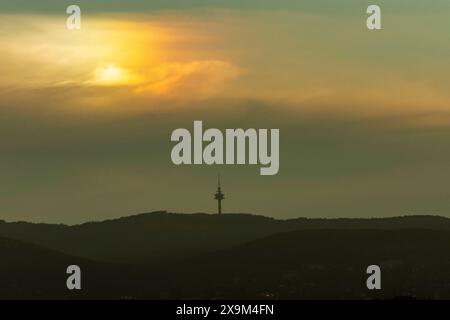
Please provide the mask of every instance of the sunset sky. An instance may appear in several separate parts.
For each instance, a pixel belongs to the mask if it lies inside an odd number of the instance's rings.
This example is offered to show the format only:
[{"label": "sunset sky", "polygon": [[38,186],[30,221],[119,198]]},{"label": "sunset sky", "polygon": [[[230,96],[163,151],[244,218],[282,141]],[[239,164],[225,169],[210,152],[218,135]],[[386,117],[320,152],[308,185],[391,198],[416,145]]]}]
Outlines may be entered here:
[{"label": "sunset sky", "polygon": [[[0,0],[0,151],[0,219],[72,223],[104,219],[157,210],[180,212],[216,212],[215,193],[217,173],[221,174],[225,197],[223,211],[262,214],[279,218],[308,217],[364,217],[424,214],[450,215],[450,2],[446,0],[375,1],[382,10],[382,31],[369,31],[366,27],[366,7],[374,1],[348,0],[254,0],[50,1]],[[277,176],[259,176],[259,166],[174,166],[170,159],[170,133],[177,128],[192,128],[193,120],[202,120],[204,127],[227,128],[280,128],[280,170]],[[79,4],[82,11],[82,30],[66,30],[66,6]]]}]

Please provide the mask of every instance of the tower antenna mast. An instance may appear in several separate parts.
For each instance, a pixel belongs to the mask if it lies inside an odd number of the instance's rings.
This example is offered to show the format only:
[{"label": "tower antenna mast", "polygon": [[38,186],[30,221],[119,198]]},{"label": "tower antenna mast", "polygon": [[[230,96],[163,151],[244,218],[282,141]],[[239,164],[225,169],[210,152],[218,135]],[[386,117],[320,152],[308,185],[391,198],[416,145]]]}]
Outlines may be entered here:
[{"label": "tower antenna mast", "polygon": [[219,215],[222,214],[222,208],[221,203],[225,198],[223,192],[221,190],[220,177],[220,173],[218,176],[218,188],[216,193],[214,197],[218,202],[218,213]]}]

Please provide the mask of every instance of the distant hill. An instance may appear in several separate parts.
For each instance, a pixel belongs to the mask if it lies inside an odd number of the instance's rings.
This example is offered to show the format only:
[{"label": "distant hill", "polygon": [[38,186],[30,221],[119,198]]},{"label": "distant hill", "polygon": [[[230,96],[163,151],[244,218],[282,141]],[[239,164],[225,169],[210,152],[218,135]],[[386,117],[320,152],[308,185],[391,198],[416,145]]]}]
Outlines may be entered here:
[{"label": "distant hill", "polygon": [[92,275],[101,275],[104,265],[95,263],[78,257],[77,258],[38,246],[20,241],[0,237],[0,254],[1,258],[0,269],[0,299],[13,299],[18,298],[22,299],[60,298],[70,298],[71,294],[66,288],[66,267],[72,264],[78,264],[89,270],[91,274],[88,278],[92,279]]},{"label": "distant hill", "polygon": [[[72,256],[32,244],[16,240],[0,237],[0,300],[7,299],[123,299],[140,297],[141,298],[160,298],[160,289],[164,287],[164,280],[157,274],[147,267],[136,267],[125,265],[109,264]],[[66,284],[68,275],[66,271],[68,266],[75,264],[81,268],[81,284],[82,290],[68,290]]]},{"label": "distant hill", "polygon": [[274,233],[286,230],[282,222],[264,217],[248,215],[237,215],[217,216],[202,214],[189,215],[185,214],[151,213],[137,215],[119,219],[88,223],[74,226],[24,223],[0,223],[0,235],[10,238],[22,240],[40,245],[69,254],[102,261],[125,263],[157,263],[181,259],[190,256],[239,244]]},{"label": "distant hill", "polygon": [[[162,265],[153,264],[132,266],[97,262],[65,254],[20,241],[0,237],[0,299],[8,298],[45,299],[51,298],[68,299],[121,299],[125,298],[152,299],[168,298],[173,299],[254,299],[258,298],[287,299],[390,299],[398,296],[423,298],[450,299],[450,239],[450,231],[414,229],[378,230],[322,229],[283,232],[224,249],[215,250]],[[368,291],[365,286],[367,265],[380,264],[382,271],[382,291]],[[66,267],[71,264],[78,264],[82,269],[82,290],[73,292],[66,289]]]},{"label": "distant hill", "polygon": [[287,220],[280,220],[256,215],[240,214],[211,215],[205,214],[181,214],[154,212],[99,222],[92,222],[74,226],[30,223],[22,222],[0,222],[0,235],[13,239],[25,241],[70,255],[98,261],[133,264],[159,264],[179,260],[201,254],[228,248],[279,233],[289,231],[311,229],[401,229],[420,228],[434,230],[450,230],[450,219],[434,216],[411,216],[392,218],[368,219],[309,219],[303,218]]},{"label": "distant hill", "polygon": [[[450,299],[450,232],[446,231],[415,229],[381,230],[323,230],[305,230],[282,233],[260,239],[235,247],[189,259],[165,269],[166,274],[171,274],[173,285],[179,288],[179,297],[210,298],[231,298],[320,299],[391,299],[398,296],[406,296],[427,299]],[[367,277],[366,267],[373,264],[380,265],[382,272],[382,291],[368,291],[365,285]]]},{"label": "distant hill", "polygon": [[[426,298],[450,298],[450,227],[450,219],[431,216],[414,216],[373,219],[304,219],[279,220],[261,216],[242,214],[211,215],[205,214],[179,214],[155,212],[99,222],[92,222],[74,226],[15,222],[0,222],[0,298],[86,298],[90,299],[101,298],[236,298],[282,298],[287,299],[320,298],[384,299],[399,296],[412,296]],[[365,268],[371,264],[380,264],[383,273],[382,292],[369,292],[365,287]],[[72,263],[82,267],[83,291],[72,292],[66,289],[66,267]]]}]

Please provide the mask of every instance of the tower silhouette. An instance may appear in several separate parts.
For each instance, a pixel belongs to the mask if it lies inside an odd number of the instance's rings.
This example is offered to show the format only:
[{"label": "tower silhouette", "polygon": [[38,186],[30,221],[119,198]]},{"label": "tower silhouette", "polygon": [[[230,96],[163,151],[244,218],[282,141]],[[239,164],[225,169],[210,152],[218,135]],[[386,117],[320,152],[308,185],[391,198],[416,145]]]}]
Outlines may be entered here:
[{"label": "tower silhouette", "polygon": [[220,179],[220,174],[218,177],[218,188],[216,193],[214,197],[218,202],[218,214],[221,214],[222,212],[221,202],[224,198],[225,199],[224,195],[221,190]]}]

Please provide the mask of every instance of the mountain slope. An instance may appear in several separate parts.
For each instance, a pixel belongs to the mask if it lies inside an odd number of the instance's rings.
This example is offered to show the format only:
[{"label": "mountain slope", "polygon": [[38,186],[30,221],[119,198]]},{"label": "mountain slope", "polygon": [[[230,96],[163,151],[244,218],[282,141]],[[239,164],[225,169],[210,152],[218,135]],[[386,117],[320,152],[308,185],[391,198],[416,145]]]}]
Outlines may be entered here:
[{"label": "mountain slope", "polygon": [[[157,298],[161,295],[160,290],[165,287],[165,282],[147,267],[137,267],[97,262],[78,257],[68,255],[32,244],[21,241],[0,237],[0,299],[106,299],[143,298]],[[69,265],[78,265],[81,270],[81,290],[67,290],[66,281],[69,276],[66,271]]]},{"label": "mountain slope", "polygon": [[248,241],[284,230],[280,222],[269,218],[247,215],[232,215],[220,217],[202,214],[189,215],[177,214],[154,213],[139,215],[118,219],[72,226],[23,223],[0,223],[0,235],[11,238],[27,241],[70,254],[87,258],[111,262],[138,263],[154,263],[179,259],[204,252],[215,250]]},{"label": "mountain slope", "polygon": [[157,212],[99,222],[92,222],[74,226],[26,223],[22,222],[10,223],[0,222],[0,235],[36,244],[72,255],[105,262],[137,264],[158,264],[187,258],[191,256],[227,248],[278,233],[296,230],[321,229],[395,229],[424,228],[436,230],[450,230],[450,219],[439,217],[419,216],[377,219],[306,219],[278,220],[261,216],[238,214],[213,215],[201,214],[176,214]]},{"label": "mountain slope", "polygon": [[[450,231],[410,229],[408,230],[303,230],[277,234],[232,248],[189,259],[167,268],[166,272],[174,275],[173,282],[181,288],[189,288],[184,291],[183,295],[198,298],[262,298],[266,297],[288,299],[389,299],[399,296],[446,299],[450,297]],[[366,267],[374,264],[380,266],[382,271],[382,290],[370,291],[366,289]]]},{"label": "mountain slope", "polygon": [[[76,264],[82,266],[83,270],[88,271],[88,279],[100,275],[102,270],[105,269],[105,265],[99,264],[83,259],[71,256],[35,245],[15,240],[0,237],[0,254],[1,258],[0,269],[0,298],[5,299],[12,299],[16,298],[25,299],[38,299],[54,297],[55,298],[69,298],[74,296],[66,287],[66,270],[69,265]],[[101,282],[101,278],[97,280]]]},{"label": "mountain slope", "polygon": [[[163,298],[204,299],[219,298],[242,299],[269,298],[302,299],[318,299],[341,298],[355,299],[392,298],[396,296],[412,296],[424,298],[450,298],[450,240],[450,231],[414,229],[380,230],[317,229],[283,232],[230,247],[191,256],[182,260],[160,264],[138,265],[134,266],[97,262],[47,249],[30,243],[0,237],[0,298],[42,299],[55,298],[117,299],[127,297],[153,299]],[[66,267],[71,264],[78,264],[82,270],[82,291],[69,291],[66,287]],[[366,267],[373,264],[380,265],[382,272],[382,291],[368,291],[365,285],[367,277]]]}]

